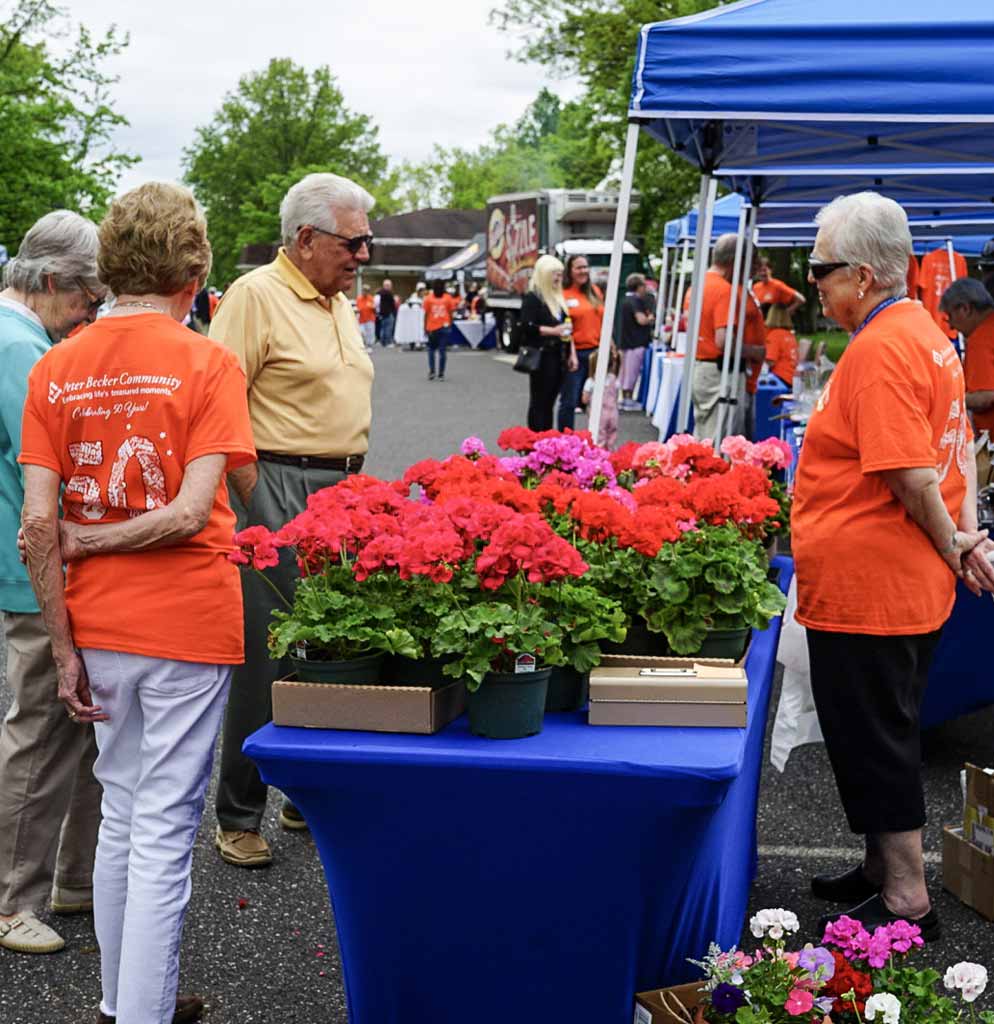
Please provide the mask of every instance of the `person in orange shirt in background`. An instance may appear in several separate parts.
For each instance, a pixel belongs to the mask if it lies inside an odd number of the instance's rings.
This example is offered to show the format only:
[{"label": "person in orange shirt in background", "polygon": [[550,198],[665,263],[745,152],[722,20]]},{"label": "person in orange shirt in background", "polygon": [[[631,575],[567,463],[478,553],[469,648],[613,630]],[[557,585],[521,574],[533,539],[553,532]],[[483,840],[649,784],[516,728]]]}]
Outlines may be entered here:
[{"label": "person in orange shirt in background", "polygon": [[376,314],[375,303],[370,286],[364,285],[356,301],[356,307],[360,331],[365,347],[370,350],[375,347],[375,328]]},{"label": "person in orange shirt in background", "polygon": [[941,628],[952,611],[958,577],[973,591],[994,590],[994,570],[986,558],[994,545],[977,526],[976,483],[962,369],[957,353],[921,305],[904,299],[911,236],[906,214],[896,202],[871,191],[837,198],[816,216],[819,229],[809,265],[809,282],[816,284],[824,313],[852,336],[809,421],[798,465],[791,527],[797,584],[797,621],[807,628],[812,690],[828,754],[851,831],[865,837],[865,859],[843,875],[814,877],[814,896],[853,907],[844,912],[870,930],[901,918],[919,925],[926,943],[942,932],[926,886],[921,838],[926,812],[921,775],[920,706]]},{"label": "person in orange shirt in background", "polygon": [[975,431],[987,430],[994,439],[994,299],[981,282],[971,278],[966,277],[953,282],[945,292],[940,302],[940,311],[947,316],[949,324],[966,338],[965,379],[966,405],[972,415]]},{"label": "person in orange shirt in background", "polygon": [[[702,312],[696,352],[696,362],[693,385],[694,436],[700,439],[713,439],[717,433],[721,371],[725,343],[734,341],[734,332],[728,329],[732,274],[737,242],[736,234],[725,234],[718,238],[714,247],[711,266],[705,275],[702,299]],[[765,341],[756,341],[757,328],[749,329],[750,319],[757,320],[762,329],[762,317],[756,305],[747,301],[746,335],[743,340],[742,361],[743,371],[730,389],[729,394],[739,396],[745,393],[744,367],[749,363],[765,359]],[[726,433],[742,429],[741,416],[733,415],[731,424],[726,421]],[[690,296],[688,292],[683,307],[688,310]]]},{"label": "person in orange shirt in background", "polygon": [[446,357],[446,347],[452,322],[452,313],[462,305],[462,300],[446,292],[444,281],[437,280],[433,283],[432,290],[425,298],[423,304],[425,330],[427,338],[428,362],[429,366],[428,381],[436,380],[436,351],[438,354],[438,381],[445,381]]},{"label": "person in orange shirt in background", "polygon": [[792,386],[798,355],[798,347],[791,316],[805,304],[806,300],[802,294],[782,281],[773,277],[769,260],[762,258],[759,263],[759,273],[752,290],[761,307],[767,328],[766,339],[766,362],[771,366],[771,372],[785,383],[788,387]]},{"label": "person in orange shirt in background", "polygon": [[575,421],[575,411],[580,402],[583,386],[589,374],[589,360],[592,352],[598,348],[604,312],[603,292],[591,279],[587,256],[575,254],[567,257],[563,282],[563,293],[572,327],[572,341],[567,360],[567,370],[561,387],[557,418],[558,430],[573,429]]},{"label": "person in orange shirt in background", "polygon": [[945,248],[938,248],[926,254],[922,257],[919,279],[919,289],[921,301],[936,323],[949,338],[956,339],[957,333],[951,327],[940,307],[942,296],[954,280],[967,276],[968,272],[966,261],[960,254],[954,253],[954,274],[950,273],[949,251]]}]

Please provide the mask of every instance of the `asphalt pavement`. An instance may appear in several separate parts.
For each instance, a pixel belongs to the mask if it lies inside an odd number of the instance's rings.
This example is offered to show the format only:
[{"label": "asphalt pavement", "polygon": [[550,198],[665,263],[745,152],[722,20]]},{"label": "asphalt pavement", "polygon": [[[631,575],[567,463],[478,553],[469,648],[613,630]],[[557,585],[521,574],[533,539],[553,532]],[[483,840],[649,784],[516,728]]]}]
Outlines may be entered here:
[{"label": "asphalt pavement", "polygon": [[[223,864],[214,852],[213,780],[194,856],[193,893],[184,931],[180,990],[206,994],[209,1024],[345,1024],[347,1017],[341,969],[325,880],[309,834],[283,831],[277,823],[277,798],[272,794],[264,830],[274,845],[275,863],[267,869],[248,871]],[[375,351],[374,425],[367,471],[392,479],[417,459],[451,454],[466,435],[476,434],[491,446],[502,428],[523,422],[527,403],[527,378],[512,371],[509,357],[461,350],[451,352],[445,382],[428,382],[425,354],[382,350]],[[794,751],[782,776],[765,759],[759,799],[759,865],[749,910],[780,906],[796,911],[808,939],[825,907],[808,895],[808,879],[813,872],[845,870],[858,857],[858,841],[848,833],[823,746],[813,745]],[[977,961],[994,971],[994,926],[941,890],[941,826],[961,817],[958,774],[963,763],[993,764],[994,711],[994,707],[959,719],[925,735],[924,770],[930,821],[926,834],[930,890],[946,931],[943,941],[929,947],[920,960],[942,970],[961,959]],[[90,916],[48,919],[68,941],[66,951],[50,956],[24,956],[0,949],[0,1024],[64,1024],[94,1020],[99,997],[99,961]],[[623,414],[619,440],[650,440],[656,435],[644,415]],[[1,674],[0,713],[5,713],[11,697]],[[730,847],[749,838],[731,833],[726,839]],[[384,964],[382,983],[389,986],[389,966]],[[754,945],[745,930],[744,947]],[[977,1006],[994,1006],[986,997]]]}]

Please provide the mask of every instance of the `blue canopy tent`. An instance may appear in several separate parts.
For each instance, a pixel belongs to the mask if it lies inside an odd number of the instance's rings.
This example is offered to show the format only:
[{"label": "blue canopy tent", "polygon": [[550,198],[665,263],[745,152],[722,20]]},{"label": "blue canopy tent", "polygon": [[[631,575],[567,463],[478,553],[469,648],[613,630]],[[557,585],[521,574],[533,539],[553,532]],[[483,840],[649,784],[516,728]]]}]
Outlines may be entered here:
[{"label": "blue canopy tent", "polygon": [[[972,204],[994,211],[994,133],[982,127],[994,121],[994,14],[988,0],[960,0],[951,14],[923,0],[839,0],[828,9],[803,0],[746,0],[704,14],[643,26],[637,49],[609,290],[616,289],[640,127],[702,170],[698,252],[710,237],[717,178],[750,200],[753,211],[771,202],[825,203],[838,193],[872,188],[905,204],[924,202],[932,209],[949,210]],[[692,288],[690,342],[681,397],[680,427],[687,422],[699,320],[700,266]],[[590,425],[597,429],[604,382],[598,373]],[[600,342],[606,351],[611,339],[605,329]]]}]

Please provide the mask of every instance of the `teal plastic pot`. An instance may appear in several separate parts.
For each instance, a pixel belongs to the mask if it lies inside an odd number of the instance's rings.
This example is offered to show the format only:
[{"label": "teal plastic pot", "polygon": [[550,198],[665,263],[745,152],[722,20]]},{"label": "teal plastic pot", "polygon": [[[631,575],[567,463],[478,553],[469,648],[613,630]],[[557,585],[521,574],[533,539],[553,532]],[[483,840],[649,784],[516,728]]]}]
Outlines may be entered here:
[{"label": "teal plastic pot", "polygon": [[589,673],[581,673],[568,665],[551,667],[545,706],[546,712],[571,712],[581,710],[587,702],[589,695]]},{"label": "teal plastic pot", "polygon": [[375,653],[353,659],[324,661],[289,658],[299,681],[318,683],[333,683],[359,685],[377,685],[382,683],[382,674],[383,654]]},{"label": "teal plastic pot", "polygon": [[603,653],[626,655],[643,655],[657,657],[667,656],[671,654],[666,637],[663,633],[651,632],[644,619],[635,618],[628,628],[625,640],[620,643],[605,642],[601,645]]},{"label": "teal plastic pot", "polygon": [[468,692],[467,700],[470,731],[475,735],[496,739],[515,739],[537,734],[542,730],[547,691],[551,670],[547,668],[530,673],[488,673],[477,690]]},{"label": "teal plastic pot", "polygon": [[697,656],[704,658],[725,659],[738,660],[745,652],[752,630],[748,627],[737,629],[709,630],[704,642]]},{"label": "teal plastic pot", "polygon": [[383,681],[389,685],[428,687],[438,689],[457,681],[454,677],[445,675],[443,671],[445,666],[456,659],[452,657],[413,659],[393,654],[384,661]]}]

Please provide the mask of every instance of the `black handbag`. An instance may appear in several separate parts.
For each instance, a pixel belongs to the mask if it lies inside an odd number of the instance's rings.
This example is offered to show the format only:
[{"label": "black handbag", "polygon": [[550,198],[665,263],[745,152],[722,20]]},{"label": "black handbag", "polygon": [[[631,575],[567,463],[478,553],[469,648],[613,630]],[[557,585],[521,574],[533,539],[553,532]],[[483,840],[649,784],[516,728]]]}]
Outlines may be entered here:
[{"label": "black handbag", "polygon": [[520,347],[516,361],[513,367],[515,371],[523,373],[532,373],[538,371],[540,367],[542,350],[540,348],[526,345]]}]

